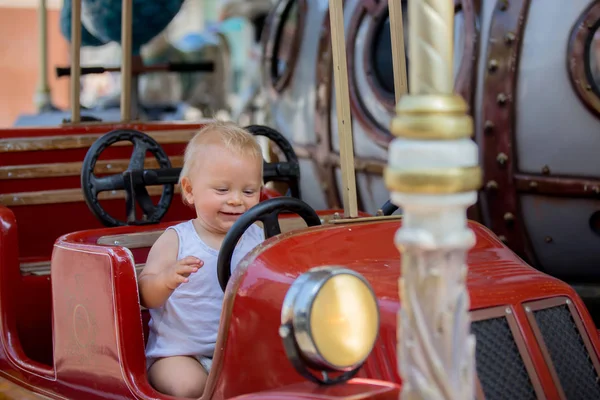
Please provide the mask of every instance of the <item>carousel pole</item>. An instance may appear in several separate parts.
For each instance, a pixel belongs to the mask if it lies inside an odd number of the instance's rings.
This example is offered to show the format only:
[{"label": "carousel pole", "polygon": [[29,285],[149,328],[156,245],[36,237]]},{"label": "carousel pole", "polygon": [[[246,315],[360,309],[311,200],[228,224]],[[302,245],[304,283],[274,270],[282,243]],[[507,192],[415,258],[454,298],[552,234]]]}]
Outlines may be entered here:
[{"label": "carousel pole", "polygon": [[39,33],[40,69],[39,67],[38,87],[35,96],[34,101],[38,112],[44,111],[52,108],[49,84],[48,83],[48,55],[47,51],[48,47],[47,30],[47,5],[46,0],[39,0],[38,15]]},{"label": "carousel pole", "polygon": [[390,125],[396,138],[390,143],[388,165],[385,172],[385,181],[394,203],[403,209],[403,222],[395,237],[395,242],[401,254],[401,277],[399,281],[400,310],[398,317],[398,367],[403,383],[401,395],[402,400],[433,399],[456,400],[473,399],[475,391],[475,338],[470,332],[469,299],[466,283],[466,253],[475,244],[475,236],[467,224],[466,209],[476,202],[477,191],[481,184],[481,173],[478,163],[478,148],[472,140],[473,123],[464,99],[453,94],[453,76],[452,71],[454,4],[452,0],[412,0],[407,3],[410,24],[409,43],[411,66],[409,73],[410,94],[401,97],[397,107],[397,115]]},{"label": "carousel pole", "polygon": [[81,27],[81,0],[72,0],[71,31],[71,90],[70,94],[71,108],[71,123],[75,124],[80,122],[80,59],[81,37],[82,28]]},{"label": "carousel pole", "polygon": [[121,77],[121,96],[120,100],[121,120],[125,123],[131,121],[132,101],[131,97],[132,89],[132,4],[132,0],[123,0],[122,5],[122,25],[121,40],[122,54]]},{"label": "carousel pole", "polygon": [[340,160],[342,176],[342,183],[344,214],[346,218],[358,218],[357,194],[355,174],[353,142],[352,127],[352,121],[350,113],[347,62],[345,42],[342,0],[329,0],[329,10],[333,59],[333,68],[336,99],[337,123],[338,133],[340,144]]}]

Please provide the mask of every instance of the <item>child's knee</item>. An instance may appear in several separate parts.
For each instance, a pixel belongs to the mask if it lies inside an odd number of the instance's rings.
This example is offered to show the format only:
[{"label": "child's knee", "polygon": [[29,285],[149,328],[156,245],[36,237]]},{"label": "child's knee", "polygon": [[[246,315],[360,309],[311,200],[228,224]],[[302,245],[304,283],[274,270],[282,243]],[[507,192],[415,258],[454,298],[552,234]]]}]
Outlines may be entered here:
[{"label": "child's knee", "polygon": [[151,382],[156,389],[162,393],[177,397],[186,398],[199,398],[203,393],[206,381],[206,377],[193,374],[187,375],[175,375],[165,376],[155,380],[154,382]]},{"label": "child's knee", "polygon": [[203,393],[207,378],[207,374],[198,362],[194,359],[186,357],[170,357],[165,359],[157,360],[148,372],[149,382],[160,392],[177,397],[192,398],[199,398]]},{"label": "child's knee", "polygon": [[170,387],[169,394],[176,397],[189,398],[200,398],[204,390],[205,383],[205,379],[200,380],[196,379],[189,379],[192,377],[184,377],[186,378],[180,376],[175,380],[171,382]]}]

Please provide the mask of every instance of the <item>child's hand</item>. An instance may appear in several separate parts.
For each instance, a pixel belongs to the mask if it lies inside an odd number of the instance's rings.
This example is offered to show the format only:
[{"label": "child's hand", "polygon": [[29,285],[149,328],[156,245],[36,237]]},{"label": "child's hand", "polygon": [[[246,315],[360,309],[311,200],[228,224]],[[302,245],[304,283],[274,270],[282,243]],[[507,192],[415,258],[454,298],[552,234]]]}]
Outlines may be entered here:
[{"label": "child's hand", "polygon": [[189,275],[198,271],[203,264],[203,261],[195,257],[189,256],[178,261],[170,267],[166,269],[162,272],[162,278],[165,284],[169,289],[174,290],[181,284],[189,281]]}]

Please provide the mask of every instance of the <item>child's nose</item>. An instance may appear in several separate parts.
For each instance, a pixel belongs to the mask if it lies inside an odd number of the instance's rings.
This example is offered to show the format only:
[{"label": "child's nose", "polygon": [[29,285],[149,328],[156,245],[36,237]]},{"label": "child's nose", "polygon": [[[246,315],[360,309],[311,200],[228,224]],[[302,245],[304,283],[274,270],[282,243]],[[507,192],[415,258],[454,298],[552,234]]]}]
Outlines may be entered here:
[{"label": "child's nose", "polygon": [[229,198],[228,200],[228,204],[233,205],[240,205],[241,203],[241,197],[238,192],[233,192]]}]

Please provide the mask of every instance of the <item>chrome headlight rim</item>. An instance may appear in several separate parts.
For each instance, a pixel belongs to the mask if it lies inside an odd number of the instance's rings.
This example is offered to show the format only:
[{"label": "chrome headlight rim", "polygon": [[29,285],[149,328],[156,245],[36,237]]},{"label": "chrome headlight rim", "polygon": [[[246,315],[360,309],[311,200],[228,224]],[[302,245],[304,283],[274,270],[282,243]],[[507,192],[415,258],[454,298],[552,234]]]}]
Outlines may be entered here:
[{"label": "chrome headlight rim", "polygon": [[[332,384],[347,380],[356,374],[371,353],[379,333],[380,315],[377,298],[369,282],[360,274],[352,270],[339,266],[315,267],[298,277],[290,287],[285,297],[282,308],[280,334],[284,343],[285,350],[290,360],[298,372],[309,379],[322,384]],[[376,311],[376,329],[374,339],[364,357],[350,365],[342,366],[331,363],[320,353],[311,330],[311,311],[321,289],[333,278],[340,275],[349,275],[359,280],[369,292],[374,302]],[[324,379],[317,378],[309,372],[308,367],[323,372]],[[342,374],[334,379],[328,377],[327,372],[341,372]]]}]

